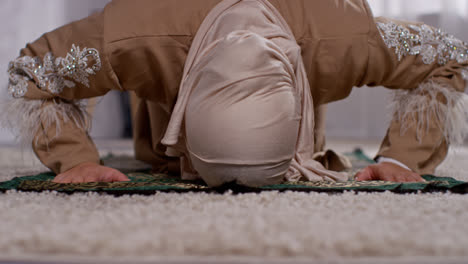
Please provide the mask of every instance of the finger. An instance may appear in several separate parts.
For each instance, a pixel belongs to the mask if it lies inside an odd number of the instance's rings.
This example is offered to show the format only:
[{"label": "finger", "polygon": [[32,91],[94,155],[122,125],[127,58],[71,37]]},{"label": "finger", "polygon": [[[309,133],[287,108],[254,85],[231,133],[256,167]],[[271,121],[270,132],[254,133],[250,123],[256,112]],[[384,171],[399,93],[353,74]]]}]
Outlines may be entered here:
[{"label": "finger", "polygon": [[412,174],[408,174],[406,178],[407,180],[406,182],[412,183],[417,182],[421,182],[421,180],[419,176],[419,175],[411,173]]},{"label": "finger", "polygon": [[122,173],[118,171],[114,171],[110,174],[109,175],[109,182],[115,182],[130,181],[128,177]]},{"label": "finger", "polygon": [[70,182],[71,183],[73,184],[80,183],[80,181],[76,175],[75,177],[71,177]]},{"label": "finger", "polygon": [[67,174],[62,181],[62,183],[68,184],[73,182],[72,181],[75,175],[71,174]]},{"label": "finger", "polygon": [[125,174],[118,172],[115,177],[115,181],[125,182],[126,181],[130,181],[130,180]]},{"label": "finger", "polygon": [[79,183],[84,183],[88,182],[87,179],[84,178],[82,174],[77,174],[79,175],[74,175],[74,177],[72,177],[71,182],[72,183],[76,184]]},{"label": "finger", "polygon": [[58,175],[54,178],[53,182],[55,183],[59,183],[62,184],[70,182],[69,181],[69,174],[67,173],[63,173]]},{"label": "finger", "polygon": [[370,168],[369,167],[365,167],[367,168],[363,169],[356,174],[355,179],[357,181],[369,181],[373,180],[372,174],[373,174]]},{"label": "finger", "polygon": [[82,183],[92,182],[95,177],[91,177],[91,179],[89,179],[85,176],[87,175],[81,174],[80,174],[78,178],[81,184]]},{"label": "finger", "polygon": [[114,169],[106,168],[100,176],[100,181],[107,182],[112,182],[129,181],[129,178],[125,175],[119,171]]},{"label": "finger", "polygon": [[63,184],[70,183],[69,177],[68,175],[64,175],[60,177],[56,177],[53,182]]},{"label": "finger", "polygon": [[74,184],[76,183],[80,183],[79,177],[82,175],[75,175],[72,177],[70,177],[70,183]]},{"label": "finger", "polygon": [[406,183],[413,182],[417,181],[417,180],[412,173],[401,173],[396,176],[394,181],[397,182]]},{"label": "finger", "polygon": [[104,182],[113,182],[113,172],[106,172],[102,174],[101,175],[101,176],[99,180],[99,181]]},{"label": "finger", "polygon": [[60,174],[58,175],[54,178],[52,182],[57,183],[61,183],[63,178],[63,174]]},{"label": "finger", "polygon": [[395,182],[400,182],[404,180],[404,178],[402,178],[400,179],[401,176],[393,174],[387,174],[382,177],[382,181]]},{"label": "finger", "polygon": [[400,182],[402,183],[411,181],[411,178],[409,174],[405,173],[399,173],[398,175],[394,175],[394,176],[391,181],[396,182]]},{"label": "finger", "polygon": [[412,174],[411,175],[411,182],[426,182],[421,176],[421,175],[414,173]]},{"label": "finger", "polygon": [[413,182],[417,182],[419,180],[411,173],[407,173],[409,174],[405,174],[405,182],[409,183]]}]

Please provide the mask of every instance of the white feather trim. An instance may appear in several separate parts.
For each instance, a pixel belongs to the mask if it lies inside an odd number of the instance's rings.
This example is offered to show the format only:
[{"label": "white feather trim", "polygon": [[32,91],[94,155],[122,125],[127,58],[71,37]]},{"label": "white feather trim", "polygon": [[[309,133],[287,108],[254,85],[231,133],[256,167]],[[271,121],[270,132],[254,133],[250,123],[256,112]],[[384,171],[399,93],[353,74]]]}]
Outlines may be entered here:
[{"label": "white feather trim", "polygon": [[401,133],[405,134],[410,126],[417,125],[417,139],[421,142],[425,133],[427,132],[432,121],[435,120],[436,124],[443,133],[445,140],[451,144],[462,144],[468,131],[468,96],[461,92],[456,91],[452,87],[433,82],[427,82],[420,85],[417,89],[411,90],[398,90],[395,94],[394,100],[392,104],[394,109],[395,115],[401,123]]},{"label": "white feather trim", "polygon": [[[29,100],[21,98],[12,98],[2,104],[0,118],[0,123],[2,127],[10,130],[20,143],[24,145],[37,144],[40,138],[46,136],[45,132],[53,126],[55,126],[55,135],[51,140],[61,134],[61,123],[73,122],[79,128],[88,131],[90,127],[89,116],[86,110],[86,101],[84,100],[70,102],[58,99],[48,100]],[[49,143],[46,138],[45,144]],[[41,131],[44,133],[39,133]]]}]

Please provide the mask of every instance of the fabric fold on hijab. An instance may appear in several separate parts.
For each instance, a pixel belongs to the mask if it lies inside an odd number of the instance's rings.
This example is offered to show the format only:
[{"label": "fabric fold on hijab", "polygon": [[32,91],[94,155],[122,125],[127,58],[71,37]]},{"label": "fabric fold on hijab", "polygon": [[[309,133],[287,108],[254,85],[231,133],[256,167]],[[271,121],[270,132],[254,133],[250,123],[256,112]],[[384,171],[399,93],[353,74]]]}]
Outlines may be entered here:
[{"label": "fabric fold on hijab", "polygon": [[347,174],[327,170],[318,162],[313,159],[314,141],[314,128],[313,103],[300,49],[289,27],[278,11],[267,0],[225,0],[216,6],[205,19],[194,40],[187,59],[177,101],[169,125],[162,143],[168,146],[168,153],[175,149],[182,154],[182,177],[193,179],[194,168],[208,184],[214,186],[233,181],[243,185],[256,186],[279,183],[283,180],[296,181],[303,179],[314,181],[347,181]]}]

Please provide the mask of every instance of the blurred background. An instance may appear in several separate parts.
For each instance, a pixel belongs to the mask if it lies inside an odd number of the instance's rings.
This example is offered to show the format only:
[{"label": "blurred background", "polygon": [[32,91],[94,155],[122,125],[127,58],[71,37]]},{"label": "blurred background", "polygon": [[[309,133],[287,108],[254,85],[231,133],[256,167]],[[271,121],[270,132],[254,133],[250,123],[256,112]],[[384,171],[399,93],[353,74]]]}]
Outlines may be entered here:
[{"label": "blurred background", "polygon": [[[19,51],[26,43],[34,40],[44,33],[69,22],[85,17],[91,13],[100,10],[110,0],[0,0],[0,81],[2,89],[0,93],[0,99],[6,98],[8,77],[6,73],[8,62],[17,57]],[[354,89],[350,97],[345,100],[330,104],[327,120],[327,137],[332,138],[341,138],[361,140],[374,140],[382,138],[386,130],[390,114],[390,110],[386,107],[391,98],[391,93],[383,88],[365,88]],[[434,26],[440,27],[468,42],[468,0],[368,0],[376,16],[385,16],[408,20],[421,21]],[[130,136],[128,124],[125,117],[129,115],[122,105],[122,95],[118,92],[112,92],[107,95],[98,99],[98,103],[95,111],[91,136],[96,139],[115,139]],[[14,136],[1,128],[0,133],[0,144],[14,144]]]}]

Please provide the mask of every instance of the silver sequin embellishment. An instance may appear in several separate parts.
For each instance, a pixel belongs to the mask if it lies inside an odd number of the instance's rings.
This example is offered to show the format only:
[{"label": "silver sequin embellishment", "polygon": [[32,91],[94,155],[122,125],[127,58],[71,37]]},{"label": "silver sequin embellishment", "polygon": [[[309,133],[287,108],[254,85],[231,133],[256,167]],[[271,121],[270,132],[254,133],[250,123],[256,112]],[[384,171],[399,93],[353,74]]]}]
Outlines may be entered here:
[{"label": "silver sequin embellishment", "polygon": [[468,81],[468,68],[464,68],[466,69],[462,70],[462,76],[464,79],[464,80]]},{"label": "silver sequin embellishment", "polygon": [[455,60],[459,63],[468,63],[468,44],[439,29],[435,29],[426,25],[416,26],[418,25],[410,25],[407,27],[391,22],[387,23],[377,23],[377,25],[384,41],[389,48],[394,48],[399,60],[408,55],[421,55],[422,59],[425,64],[431,64],[437,61],[439,65],[445,65],[451,60]]},{"label": "silver sequin embellishment", "polygon": [[33,58],[29,56],[20,57],[10,63],[8,68],[9,78],[9,93],[16,98],[23,97],[26,93],[28,89],[28,81],[34,80],[38,87],[53,94],[58,94],[62,92],[65,87],[71,88],[76,86],[76,82],[89,88],[89,75],[95,75],[101,68],[101,61],[98,50],[91,48],[84,48],[82,51],[79,46],[72,45],[72,48],[65,58],[60,57],[56,58],[50,52],[45,55],[42,62],[38,57]]}]

